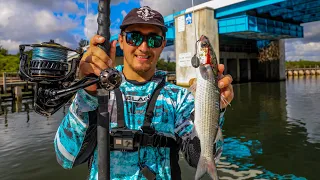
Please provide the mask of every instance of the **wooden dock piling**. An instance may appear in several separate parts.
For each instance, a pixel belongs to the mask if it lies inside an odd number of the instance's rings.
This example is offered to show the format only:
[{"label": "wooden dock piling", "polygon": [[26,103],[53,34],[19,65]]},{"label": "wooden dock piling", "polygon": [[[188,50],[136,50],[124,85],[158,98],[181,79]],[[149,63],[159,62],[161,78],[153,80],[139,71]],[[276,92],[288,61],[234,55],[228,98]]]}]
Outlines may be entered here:
[{"label": "wooden dock piling", "polygon": [[19,76],[17,72],[4,72],[3,74],[2,72],[2,76],[0,79],[0,103],[6,101],[11,100],[16,101],[20,101],[20,103],[23,99],[30,98],[34,98],[35,87],[35,83],[31,82],[22,81]]}]

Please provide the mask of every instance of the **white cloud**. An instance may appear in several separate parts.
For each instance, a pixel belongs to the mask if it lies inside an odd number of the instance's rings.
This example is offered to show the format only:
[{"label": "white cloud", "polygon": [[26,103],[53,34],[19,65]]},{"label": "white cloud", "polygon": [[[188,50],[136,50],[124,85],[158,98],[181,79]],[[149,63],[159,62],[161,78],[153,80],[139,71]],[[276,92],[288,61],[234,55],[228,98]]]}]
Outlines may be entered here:
[{"label": "white cloud", "polygon": [[59,6],[64,8],[64,12],[75,13],[77,13],[79,9],[78,10],[78,6],[75,2],[71,1],[62,2],[64,3]]},{"label": "white cloud", "polygon": [[[16,53],[18,49],[18,43],[35,43],[47,41],[51,39],[55,39],[60,38],[64,44],[75,45],[78,43],[75,40],[74,35],[68,33],[68,30],[75,28],[79,25],[80,21],[77,19],[71,19],[67,13],[60,13],[56,17],[51,9],[45,8],[39,8],[40,6],[35,6],[29,2],[16,0],[9,1],[0,1],[0,44],[5,48],[9,49],[9,53]],[[68,11],[75,10],[72,2],[66,1],[65,4],[69,6],[64,6]],[[41,3],[51,3],[48,0]],[[64,2],[57,0],[60,2]]]},{"label": "white cloud", "polygon": [[124,18],[127,14],[128,13],[124,10],[122,10],[121,13],[123,17]]},{"label": "white cloud", "polygon": [[98,29],[97,20],[98,15],[96,13],[95,15],[90,13],[90,14],[87,15],[85,19],[85,24],[84,31],[85,35],[89,40],[96,34]]},{"label": "white cloud", "polygon": [[[98,27],[97,20],[98,14],[88,14],[85,19],[85,24],[84,31],[86,38],[90,40],[95,34],[97,34]],[[115,21],[111,22],[111,23],[110,27],[116,27],[114,28],[110,28],[110,37],[111,36],[120,32],[119,26],[121,21],[120,18],[117,18]]]},{"label": "white cloud", "polygon": [[290,40],[290,41],[286,43],[286,60],[290,61],[303,59],[306,60],[311,60],[320,61],[320,42],[308,42],[294,41]]},{"label": "white cloud", "polygon": [[[4,28],[9,24],[10,20],[10,18],[14,16],[14,11],[12,9],[6,8],[7,9],[2,9],[4,10],[0,11],[0,28]],[[1,2],[0,4],[1,6]]]},{"label": "white cloud", "polygon": [[23,43],[20,41],[14,41],[9,39],[5,40],[1,40],[0,38],[0,45],[7,49],[9,52],[16,51],[19,47],[20,43],[21,44]]},{"label": "white cloud", "polygon": [[290,61],[303,59],[305,60],[309,60],[320,61],[320,33],[319,29],[320,27],[320,23],[318,20],[317,22],[313,22],[304,24],[301,25],[304,26],[304,38],[291,39],[287,39],[286,42],[286,60]]}]

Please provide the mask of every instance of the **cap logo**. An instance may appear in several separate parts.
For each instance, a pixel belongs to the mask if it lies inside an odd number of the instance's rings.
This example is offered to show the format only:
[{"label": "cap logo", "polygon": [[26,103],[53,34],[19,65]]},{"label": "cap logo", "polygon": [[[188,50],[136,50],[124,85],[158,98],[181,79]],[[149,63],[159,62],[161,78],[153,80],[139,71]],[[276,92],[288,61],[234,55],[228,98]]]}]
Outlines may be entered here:
[{"label": "cap logo", "polygon": [[153,10],[152,9],[146,6],[139,8],[138,12],[137,10],[138,17],[142,18],[143,20],[147,21],[154,17],[155,13],[151,11]]}]

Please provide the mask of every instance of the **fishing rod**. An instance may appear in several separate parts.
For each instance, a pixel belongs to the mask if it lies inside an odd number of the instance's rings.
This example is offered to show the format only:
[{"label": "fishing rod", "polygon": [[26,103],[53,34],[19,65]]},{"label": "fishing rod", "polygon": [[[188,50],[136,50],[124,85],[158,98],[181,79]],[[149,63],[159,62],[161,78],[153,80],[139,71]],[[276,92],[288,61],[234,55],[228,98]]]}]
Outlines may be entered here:
[{"label": "fishing rod", "polygon": [[[110,135],[109,131],[110,125],[110,116],[108,111],[108,107],[109,95],[102,91],[105,89],[98,89],[98,94],[99,113],[97,117],[97,133],[98,155],[98,179],[106,180],[110,180]],[[98,30],[97,34],[105,38],[104,44],[98,45],[103,51],[109,55],[110,45],[109,43],[110,39],[110,0],[99,0],[98,11],[98,16],[97,20],[98,24]]]},{"label": "fishing rod", "polygon": [[[34,108],[35,112],[46,117],[50,116],[56,112],[69,101],[71,100],[78,90],[90,86],[94,84],[98,84],[97,95],[99,105],[97,115],[97,129],[98,163],[98,178],[102,180],[110,180],[110,137],[109,130],[110,118],[108,110],[109,92],[120,87],[122,79],[120,72],[113,68],[109,68],[101,71],[100,76],[91,75],[76,81],[76,75],[80,61],[84,52],[82,48],[72,49],[61,45],[51,40],[49,42],[45,42],[38,44],[22,44],[19,46],[20,56],[19,73],[20,79],[36,83]],[[98,29],[97,34],[105,37],[105,42],[98,46],[109,55],[110,43],[110,0],[99,0],[98,13]],[[28,55],[25,51],[26,47],[32,47],[32,59],[28,61]],[[71,60],[67,58],[69,52],[77,54]]]}]

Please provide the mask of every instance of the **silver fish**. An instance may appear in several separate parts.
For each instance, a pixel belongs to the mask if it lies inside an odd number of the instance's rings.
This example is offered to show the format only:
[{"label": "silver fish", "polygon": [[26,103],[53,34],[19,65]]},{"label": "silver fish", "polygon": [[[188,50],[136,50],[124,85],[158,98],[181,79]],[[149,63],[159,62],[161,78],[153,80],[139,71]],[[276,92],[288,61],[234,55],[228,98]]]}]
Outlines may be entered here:
[{"label": "silver fish", "polygon": [[200,47],[203,53],[202,63],[198,58],[199,63],[192,63],[196,69],[196,75],[195,110],[195,118],[194,122],[196,133],[200,140],[201,152],[199,160],[197,167],[195,178],[197,180],[203,177],[207,172],[211,178],[215,180],[219,180],[216,167],[215,158],[215,149],[214,147],[216,140],[217,135],[220,136],[219,128],[220,108],[220,90],[218,87],[218,62],[210,42],[206,36],[202,35],[199,41]]}]

